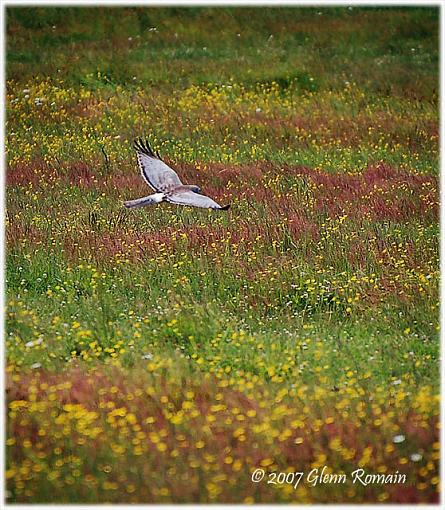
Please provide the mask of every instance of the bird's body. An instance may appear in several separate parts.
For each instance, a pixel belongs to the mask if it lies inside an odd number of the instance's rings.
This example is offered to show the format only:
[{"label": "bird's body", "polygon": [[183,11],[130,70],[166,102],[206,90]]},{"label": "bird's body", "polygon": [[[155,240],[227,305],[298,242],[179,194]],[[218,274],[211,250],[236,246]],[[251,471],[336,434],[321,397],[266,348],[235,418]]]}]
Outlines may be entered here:
[{"label": "bird's body", "polygon": [[159,154],[155,154],[146,142],[138,139],[135,144],[138,162],[142,177],[145,181],[156,193],[145,197],[133,200],[127,201],[123,204],[128,208],[134,208],[157,204],[164,201],[179,205],[187,205],[201,208],[205,208],[225,210],[229,208],[229,205],[222,207],[210,198],[202,194],[200,188],[195,185],[184,185],[180,180],[176,172],[160,159]]}]

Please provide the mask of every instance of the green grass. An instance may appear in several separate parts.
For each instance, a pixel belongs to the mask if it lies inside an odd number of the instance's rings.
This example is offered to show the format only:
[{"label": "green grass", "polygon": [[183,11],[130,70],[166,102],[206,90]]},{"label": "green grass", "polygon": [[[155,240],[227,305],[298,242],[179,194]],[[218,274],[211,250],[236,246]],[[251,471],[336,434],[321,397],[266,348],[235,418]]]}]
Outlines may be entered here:
[{"label": "green grass", "polygon": [[[439,351],[438,332],[438,8],[35,8],[7,8],[7,91],[6,332],[9,415],[7,480],[10,502],[39,502],[247,502],[432,502],[437,500]],[[186,182],[195,183],[219,202],[233,204],[227,213],[166,206],[124,211],[122,202],[148,192],[138,173],[131,141],[145,135]],[[260,465],[271,471],[321,468],[325,463],[336,473],[362,466],[371,472],[403,471],[409,475],[410,491],[401,486],[291,488],[252,484],[249,474]],[[401,445],[393,444],[397,433],[407,438]]]},{"label": "green grass", "polygon": [[[34,76],[33,69],[23,64],[34,62],[42,76],[57,76],[59,68],[67,83],[79,86],[88,74],[99,71],[109,79],[88,82],[93,91],[102,86],[130,85],[134,75],[139,83],[160,84],[169,88],[202,82],[227,80],[231,77],[240,84],[274,80],[285,84],[293,76],[306,89],[313,90],[307,76],[316,77],[317,88],[338,88],[352,74],[366,90],[406,92],[412,88],[414,93],[437,93],[437,78],[434,74],[438,64],[437,28],[438,10],[429,8],[413,8],[402,12],[396,8],[374,9],[314,8],[301,9],[285,8],[268,9],[268,16],[263,16],[258,8],[221,8],[217,9],[193,8],[177,11],[166,9],[142,9],[127,8],[113,11],[105,8],[84,10],[60,8],[43,9],[11,8],[8,12],[8,28],[10,35],[19,30],[11,52],[9,76],[14,79],[17,72],[23,80]],[[375,24],[385,18],[385,30],[374,33]],[[18,55],[27,55],[24,62]]]}]

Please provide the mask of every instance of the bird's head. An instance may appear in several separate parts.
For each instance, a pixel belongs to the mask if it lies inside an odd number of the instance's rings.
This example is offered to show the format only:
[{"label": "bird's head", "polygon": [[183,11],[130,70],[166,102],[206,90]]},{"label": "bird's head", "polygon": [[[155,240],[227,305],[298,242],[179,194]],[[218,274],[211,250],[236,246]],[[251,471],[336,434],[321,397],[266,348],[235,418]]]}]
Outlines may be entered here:
[{"label": "bird's head", "polygon": [[191,185],[190,187],[191,191],[192,191],[199,194],[201,193],[201,188],[199,186],[195,185]]}]

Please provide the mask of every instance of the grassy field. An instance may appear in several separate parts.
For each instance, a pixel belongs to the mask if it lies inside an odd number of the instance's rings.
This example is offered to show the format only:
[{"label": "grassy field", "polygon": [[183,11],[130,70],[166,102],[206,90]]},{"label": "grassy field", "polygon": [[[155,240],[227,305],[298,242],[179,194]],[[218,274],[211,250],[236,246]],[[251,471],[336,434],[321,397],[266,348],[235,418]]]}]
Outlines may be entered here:
[{"label": "grassy field", "polygon": [[[7,161],[6,259],[7,295],[6,321],[8,430],[6,479],[10,503],[181,502],[279,503],[437,502],[439,494],[438,189],[438,8],[20,8],[7,9],[6,157]],[[132,140],[144,135],[186,182],[200,185],[205,193],[233,207],[224,213],[168,205],[124,211],[123,202],[149,192],[139,175]],[[358,468],[377,474],[406,473],[406,484],[299,484],[267,484],[268,473],[321,470],[325,465],[329,473],[348,474]],[[267,473],[262,483],[252,483],[250,474],[259,467]]]}]

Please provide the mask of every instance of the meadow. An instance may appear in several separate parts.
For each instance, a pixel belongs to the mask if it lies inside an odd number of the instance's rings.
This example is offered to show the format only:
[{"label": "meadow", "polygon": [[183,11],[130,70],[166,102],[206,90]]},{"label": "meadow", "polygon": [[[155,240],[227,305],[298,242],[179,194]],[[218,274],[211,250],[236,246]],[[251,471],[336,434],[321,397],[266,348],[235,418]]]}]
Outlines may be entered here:
[{"label": "meadow", "polygon": [[[439,261],[438,8],[8,8],[6,19],[6,277],[7,501],[17,503],[358,503],[362,502],[419,503],[439,501]],[[144,135],[187,183],[199,184],[205,194],[232,208],[226,213],[165,205],[126,211],[122,202],[149,193],[138,172],[132,141]],[[349,473],[358,467],[375,474],[406,473],[406,484],[273,484],[251,482],[252,471],[279,472],[310,471],[325,466],[329,473]]]}]

